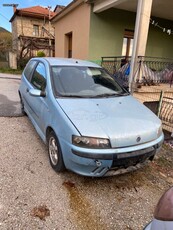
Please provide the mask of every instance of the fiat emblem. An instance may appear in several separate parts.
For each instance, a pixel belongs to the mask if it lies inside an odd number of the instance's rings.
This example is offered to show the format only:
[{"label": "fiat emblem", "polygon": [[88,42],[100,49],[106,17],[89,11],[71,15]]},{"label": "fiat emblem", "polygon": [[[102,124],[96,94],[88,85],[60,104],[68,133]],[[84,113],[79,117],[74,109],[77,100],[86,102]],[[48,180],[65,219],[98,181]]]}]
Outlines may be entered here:
[{"label": "fiat emblem", "polygon": [[136,140],[136,142],[140,142],[141,138],[139,135]]}]

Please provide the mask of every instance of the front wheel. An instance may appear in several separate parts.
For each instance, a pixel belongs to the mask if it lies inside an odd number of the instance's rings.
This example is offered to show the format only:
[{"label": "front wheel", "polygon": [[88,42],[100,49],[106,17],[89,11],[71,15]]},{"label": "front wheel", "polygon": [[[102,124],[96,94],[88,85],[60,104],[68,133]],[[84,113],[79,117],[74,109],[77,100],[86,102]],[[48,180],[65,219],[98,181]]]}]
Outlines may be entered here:
[{"label": "front wheel", "polygon": [[65,170],[65,167],[63,159],[60,145],[55,133],[53,132],[55,131],[51,131],[48,136],[48,151],[50,163],[53,169],[57,172],[61,172]]}]

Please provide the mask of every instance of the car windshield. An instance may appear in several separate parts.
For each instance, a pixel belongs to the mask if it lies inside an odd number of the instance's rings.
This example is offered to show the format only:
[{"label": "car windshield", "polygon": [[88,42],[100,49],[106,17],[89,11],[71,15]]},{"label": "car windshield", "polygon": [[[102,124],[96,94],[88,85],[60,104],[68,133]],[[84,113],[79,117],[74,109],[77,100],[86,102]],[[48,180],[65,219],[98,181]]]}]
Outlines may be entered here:
[{"label": "car windshield", "polygon": [[52,66],[52,74],[53,76],[52,81],[54,93],[56,97],[103,97],[118,96],[127,95],[127,92],[121,88],[118,84],[105,70],[101,68],[91,67],[66,66]]}]

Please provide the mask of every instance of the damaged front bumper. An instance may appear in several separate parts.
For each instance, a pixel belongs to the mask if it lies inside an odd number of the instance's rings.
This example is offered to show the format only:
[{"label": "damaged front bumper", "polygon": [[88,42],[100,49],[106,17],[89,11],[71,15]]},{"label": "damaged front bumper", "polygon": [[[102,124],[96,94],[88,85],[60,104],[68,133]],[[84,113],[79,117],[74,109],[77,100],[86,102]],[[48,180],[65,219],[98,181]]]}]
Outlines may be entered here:
[{"label": "damaged front bumper", "polygon": [[70,168],[75,172],[82,175],[94,177],[99,177],[104,176],[115,175],[133,171],[145,165],[148,160],[152,160],[157,152],[159,151],[163,142],[164,138],[163,133],[158,139],[151,142],[140,145],[123,148],[111,149],[91,149],[81,148],[73,145],[71,149],[72,155],[70,159]]}]

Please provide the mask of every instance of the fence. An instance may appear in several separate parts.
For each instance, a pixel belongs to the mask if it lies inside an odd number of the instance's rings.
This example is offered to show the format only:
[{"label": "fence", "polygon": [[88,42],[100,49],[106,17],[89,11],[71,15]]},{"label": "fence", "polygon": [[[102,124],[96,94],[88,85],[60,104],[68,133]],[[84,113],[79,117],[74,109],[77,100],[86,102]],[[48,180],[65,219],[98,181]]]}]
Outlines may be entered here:
[{"label": "fence", "polygon": [[171,133],[173,133],[173,93],[167,93],[164,95],[163,93],[163,97],[161,99],[161,104],[162,106],[160,108],[159,114],[158,114],[161,120],[162,120],[162,124],[165,129],[166,130],[170,132]]},{"label": "fence", "polygon": [[[135,70],[134,80],[138,88],[139,86],[146,85],[150,86],[153,85],[157,85],[160,83],[166,83],[170,84],[170,88],[172,86],[173,82],[173,59],[168,59],[153,57],[138,57],[137,64]],[[121,82],[125,84],[128,84],[128,80],[130,71],[130,65],[131,57],[118,56],[116,57],[102,57],[101,65],[111,74],[115,77],[114,78]]]},{"label": "fence", "polygon": [[[137,64],[135,68],[134,80],[133,89],[134,93],[133,96],[137,98],[141,102],[149,108],[156,114],[159,116],[162,121],[163,127],[166,131],[173,132],[173,59],[168,59],[153,57],[138,57]],[[131,57],[117,56],[119,57],[102,57],[101,65],[122,85],[126,87],[129,85],[128,79],[129,79]]]}]

